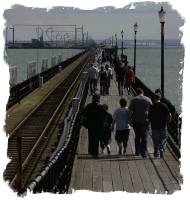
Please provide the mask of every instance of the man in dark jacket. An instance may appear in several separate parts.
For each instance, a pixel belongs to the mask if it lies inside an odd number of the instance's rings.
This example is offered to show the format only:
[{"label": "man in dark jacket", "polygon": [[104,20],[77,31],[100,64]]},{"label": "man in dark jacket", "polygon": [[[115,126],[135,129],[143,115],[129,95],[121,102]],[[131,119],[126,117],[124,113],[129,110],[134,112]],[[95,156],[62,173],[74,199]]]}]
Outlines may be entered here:
[{"label": "man in dark jacket", "polygon": [[150,106],[148,117],[148,129],[151,122],[152,136],[152,137],[154,145],[154,156],[156,159],[159,155],[160,153],[160,157],[163,158],[166,144],[167,142],[167,123],[170,123],[171,121],[171,114],[166,104],[160,101],[161,99],[161,95],[160,93],[156,93],[154,97],[155,104],[154,102],[154,104]]},{"label": "man in dark jacket", "polygon": [[103,130],[103,121],[104,117],[106,114],[106,112],[102,105],[99,104],[100,100],[100,95],[98,94],[94,94],[92,98],[92,103],[88,104],[84,109],[82,114],[81,123],[82,124],[85,119],[87,120],[88,132],[88,141],[89,139],[88,148],[88,152],[91,156],[96,157],[99,155],[99,146],[100,136]]},{"label": "man in dark jacket", "polygon": [[176,110],[174,105],[166,98],[162,96],[162,90],[161,89],[157,89],[156,88],[155,93],[160,93],[161,95],[160,103],[161,102],[162,102],[166,104],[172,116],[172,119],[175,119],[176,114]]},{"label": "man in dark jacket", "polygon": [[119,66],[116,73],[117,75],[118,86],[119,94],[120,95],[122,96],[123,95],[124,87],[124,80],[125,70],[122,65],[122,62],[119,62]]}]

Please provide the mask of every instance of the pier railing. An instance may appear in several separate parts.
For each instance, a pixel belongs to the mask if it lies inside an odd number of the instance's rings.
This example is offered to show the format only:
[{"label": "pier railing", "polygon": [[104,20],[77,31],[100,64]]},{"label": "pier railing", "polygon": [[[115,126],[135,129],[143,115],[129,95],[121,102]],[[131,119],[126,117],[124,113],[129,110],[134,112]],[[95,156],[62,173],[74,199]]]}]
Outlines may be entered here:
[{"label": "pier railing", "polygon": [[55,66],[44,71],[38,74],[33,76],[30,78],[11,87],[10,88],[10,94],[9,99],[7,105],[7,109],[8,109],[14,105],[19,102],[29,94],[33,91],[39,87],[39,78],[42,77],[43,77],[43,83],[47,82],[49,80],[53,77],[58,73],[59,73],[59,68],[61,65],[61,70],[62,70],[72,63],[84,54],[87,52],[85,51],[84,51],[80,53]]},{"label": "pier railing", "polygon": [[[168,143],[172,146],[174,151],[179,158],[180,156],[181,138],[181,128],[182,120],[178,113],[176,113],[175,119],[173,119],[171,123],[168,126],[168,134],[169,132],[168,139]],[[154,96],[154,92],[150,91],[152,90],[146,86],[141,80],[136,77],[135,80],[135,85],[133,82],[132,86],[135,91],[138,88],[142,88],[144,92],[144,94],[148,97],[153,101]]]},{"label": "pier railing", "polygon": [[41,192],[66,193],[69,187],[74,159],[76,153],[79,136],[80,128],[80,124],[81,112],[84,108],[88,92],[89,84],[88,77],[88,73],[83,73],[83,77],[81,82],[78,88],[78,91],[74,99],[76,100],[75,105],[73,100],[73,106],[70,110],[68,116],[65,118],[64,123],[63,131],[60,137],[59,143],[56,148],[52,155],[48,158],[48,162],[44,165],[40,173],[36,177],[35,179],[31,181],[28,187],[30,191],[33,191],[34,193]]}]

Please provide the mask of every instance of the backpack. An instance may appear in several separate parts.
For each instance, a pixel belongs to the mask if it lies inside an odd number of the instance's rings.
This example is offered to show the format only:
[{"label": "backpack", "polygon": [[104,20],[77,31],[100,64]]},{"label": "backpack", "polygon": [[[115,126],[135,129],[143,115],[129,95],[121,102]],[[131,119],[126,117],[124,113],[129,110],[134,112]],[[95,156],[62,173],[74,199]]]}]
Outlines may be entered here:
[{"label": "backpack", "polygon": [[103,116],[104,110],[102,107],[101,109],[99,105],[93,105],[92,103],[87,105],[88,114],[83,121],[82,125],[86,128],[92,127],[97,128],[102,128],[103,124],[102,122],[102,118],[99,116]]},{"label": "backpack", "polygon": [[108,121],[109,121],[108,115],[105,115],[103,119],[103,128],[106,129],[107,129],[109,125]]}]

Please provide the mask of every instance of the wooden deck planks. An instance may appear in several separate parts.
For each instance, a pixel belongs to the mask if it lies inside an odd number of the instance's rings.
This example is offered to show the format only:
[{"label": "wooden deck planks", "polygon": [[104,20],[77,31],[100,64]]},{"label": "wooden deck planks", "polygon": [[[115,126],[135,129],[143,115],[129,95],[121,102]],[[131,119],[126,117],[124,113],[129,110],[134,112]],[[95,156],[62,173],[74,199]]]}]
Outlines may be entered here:
[{"label": "wooden deck planks", "polygon": [[102,169],[101,164],[98,160],[94,160],[93,163],[93,170],[92,174],[93,184],[93,191],[99,192],[103,192],[103,188],[102,179],[103,181],[102,173]]},{"label": "wooden deck planks", "polygon": [[[182,176],[180,175],[179,162],[173,157],[171,152],[167,149],[165,155],[165,159],[155,159],[153,156],[153,145],[152,141],[151,136],[149,136],[148,147],[148,158],[143,158],[140,156],[135,156],[135,152],[134,139],[135,137],[133,129],[131,129],[129,139],[127,150],[127,156],[118,156],[118,148],[117,144],[115,140],[115,132],[113,132],[112,137],[112,141],[110,145],[111,149],[111,155],[108,157],[106,148],[104,156],[100,155],[98,159],[94,159],[87,155],[88,153],[88,134],[87,129],[83,129],[81,137],[80,149],[78,153],[77,169],[75,173],[74,179],[73,190],[86,190],[100,192],[123,191],[134,193],[141,193],[139,192],[148,193],[162,193],[160,194],[168,193],[170,194],[176,191],[181,189],[180,184],[182,181]],[[119,101],[121,97],[118,94],[117,83],[113,80],[111,81],[110,94],[107,96],[101,96],[101,104],[107,103],[109,107],[108,113],[109,111],[112,115],[119,106]],[[129,106],[130,99],[125,95]],[[87,102],[90,103],[91,101],[91,96]],[[99,90],[99,83],[98,85],[98,92]]]},{"label": "wooden deck planks", "polygon": [[102,165],[102,176],[103,188],[103,192],[110,192],[115,190],[113,190],[112,177],[111,168],[109,164],[105,165],[106,164]]},{"label": "wooden deck planks", "polygon": [[78,159],[77,164],[77,174],[74,179],[76,180],[74,180],[73,189],[76,190],[81,190],[83,187],[83,174],[84,170],[85,160]]},{"label": "wooden deck planks", "polygon": [[92,192],[93,188],[93,178],[92,174],[93,170],[93,160],[89,159],[90,160],[86,160],[85,163],[84,167],[83,182],[83,189],[87,190],[91,190]]},{"label": "wooden deck planks", "polygon": [[112,160],[111,163],[111,169],[113,184],[113,190],[116,191],[124,191],[123,186],[121,175],[120,170],[120,166],[117,160],[116,158],[116,160]]},{"label": "wooden deck planks", "polygon": [[130,192],[131,193],[135,192],[132,180],[131,174],[128,166],[127,161],[125,161],[121,166],[120,164],[121,176],[121,177],[123,184],[124,191]]}]

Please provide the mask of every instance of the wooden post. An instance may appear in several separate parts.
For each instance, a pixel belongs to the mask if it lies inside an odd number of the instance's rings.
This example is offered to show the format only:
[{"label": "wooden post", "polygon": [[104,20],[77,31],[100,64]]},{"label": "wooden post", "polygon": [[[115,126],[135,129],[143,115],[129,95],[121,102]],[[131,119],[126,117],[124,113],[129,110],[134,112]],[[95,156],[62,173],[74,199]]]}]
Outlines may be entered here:
[{"label": "wooden post", "polygon": [[58,71],[60,74],[62,70],[62,66],[59,66]]},{"label": "wooden post", "polygon": [[80,98],[73,98],[73,105],[72,103],[73,107],[73,117],[76,113],[78,108],[78,104],[80,100]]},{"label": "wooden post", "polygon": [[18,193],[20,193],[22,188],[22,139],[21,137],[17,137],[17,185]]},{"label": "wooden post", "polygon": [[82,75],[82,83],[84,84],[88,77],[88,72],[83,72]]},{"label": "wooden post", "polygon": [[39,77],[39,88],[42,88],[43,86],[43,77]]}]

